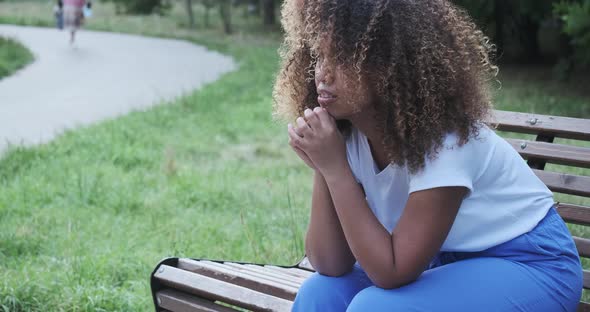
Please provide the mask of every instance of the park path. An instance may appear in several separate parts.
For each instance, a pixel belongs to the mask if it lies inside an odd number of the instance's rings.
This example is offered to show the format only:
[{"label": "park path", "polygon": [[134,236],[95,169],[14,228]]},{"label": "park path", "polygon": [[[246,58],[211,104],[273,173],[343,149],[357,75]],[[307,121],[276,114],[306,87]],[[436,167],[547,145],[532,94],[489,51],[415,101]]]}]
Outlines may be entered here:
[{"label": "park path", "polygon": [[77,42],[72,48],[68,43],[68,34],[54,29],[0,25],[0,36],[10,37],[19,41],[32,51],[35,57],[34,62],[11,76],[0,80],[0,156],[9,143],[30,145],[47,142],[64,130],[118,116],[136,110],[144,109],[167,100],[171,100],[219,78],[223,74],[235,69],[236,65],[231,58],[185,41],[153,38],[121,34],[89,31],[81,31],[77,37]]}]

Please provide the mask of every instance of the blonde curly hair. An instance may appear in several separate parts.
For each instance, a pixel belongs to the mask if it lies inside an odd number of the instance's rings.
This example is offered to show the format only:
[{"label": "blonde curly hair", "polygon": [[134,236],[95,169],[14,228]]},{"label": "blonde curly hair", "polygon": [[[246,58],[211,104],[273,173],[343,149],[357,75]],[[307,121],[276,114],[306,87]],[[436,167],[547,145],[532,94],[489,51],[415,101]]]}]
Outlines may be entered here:
[{"label": "blonde curly hair", "polygon": [[[478,134],[482,121],[486,119],[492,108],[489,83],[497,74],[497,67],[490,61],[495,48],[464,11],[446,0],[285,0],[282,9],[282,24],[285,31],[285,39],[280,51],[282,65],[276,80],[273,93],[275,115],[289,119],[302,115],[305,109],[317,106],[317,93],[314,78],[318,52],[321,44],[329,44],[330,61],[360,77],[366,77],[377,93],[375,123],[383,134],[383,144],[392,164],[408,167],[411,172],[421,171],[427,158],[435,158],[443,144],[444,137],[450,132],[457,132],[460,146]],[[338,120],[338,127],[346,134],[351,125],[347,120]]]}]

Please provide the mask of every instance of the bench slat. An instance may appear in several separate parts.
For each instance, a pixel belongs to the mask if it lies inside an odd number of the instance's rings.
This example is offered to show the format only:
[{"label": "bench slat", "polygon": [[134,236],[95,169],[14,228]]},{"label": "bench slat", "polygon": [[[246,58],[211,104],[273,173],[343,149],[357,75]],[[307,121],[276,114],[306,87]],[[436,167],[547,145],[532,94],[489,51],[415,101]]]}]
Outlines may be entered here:
[{"label": "bench slat", "polygon": [[262,274],[263,274],[275,277],[281,279],[287,280],[295,282],[300,285],[304,282],[305,278],[299,277],[300,276],[295,276],[281,272],[279,272],[266,268],[263,266],[248,264],[244,265],[244,266]]},{"label": "bench slat", "polygon": [[219,300],[239,307],[257,311],[290,311],[293,302],[262,293],[240,286],[228,283],[212,278],[204,276],[166,265],[161,265],[153,276],[164,285],[174,287],[187,292],[215,301]]},{"label": "bench slat", "polygon": [[494,115],[489,122],[493,125],[498,124],[496,130],[535,134],[543,133],[558,137],[590,141],[590,120],[586,119],[565,117],[533,114],[495,110]]},{"label": "bench slat", "polygon": [[308,257],[304,257],[297,266],[302,269],[303,269],[311,271],[315,271],[315,270],[309,261]]},{"label": "bench slat", "polygon": [[550,163],[580,167],[586,168],[590,168],[590,148],[558,144],[525,140],[509,139],[505,139],[510,143],[514,149],[518,151],[521,156],[526,159],[532,158],[545,160]]},{"label": "bench slat", "polygon": [[262,273],[253,270],[249,270],[242,264],[230,262],[219,263],[217,262],[209,262],[207,263],[218,268],[222,268],[226,270],[231,270],[235,272],[239,272],[251,276],[273,281],[276,283],[287,286],[298,288],[301,283],[298,279],[288,277],[286,278],[278,278],[275,276],[266,274],[266,272]]},{"label": "bench slat", "polygon": [[271,265],[264,265],[264,267],[273,270],[280,272],[282,272],[305,279],[309,278],[313,273],[309,272],[310,271],[300,269],[292,268],[287,268],[279,267]]},{"label": "bench slat", "polygon": [[213,302],[202,299],[197,297],[191,296],[181,292],[169,289],[165,289],[157,293],[156,296],[159,302],[159,306],[172,312],[190,312],[188,311],[197,312],[236,312],[236,310],[216,304]]},{"label": "bench slat", "polygon": [[196,273],[230,283],[251,289],[259,292],[268,294],[288,300],[294,300],[299,287],[295,287],[281,283],[278,283],[274,280],[259,277],[261,276],[248,274],[248,272],[242,272],[235,270],[231,267],[224,265],[218,266],[214,265],[214,262],[206,261],[197,261],[190,259],[179,259],[178,268]]},{"label": "bench slat", "polygon": [[590,225],[590,207],[578,205],[564,203],[560,203],[557,207],[558,212],[565,221],[570,223],[582,225]]},{"label": "bench slat", "polygon": [[282,285],[298,288],[302,284],[293,280],[286,280],[262,273],[247,267],[245,265],[234,263],[227,262],[223,265],[233,268],[239,272],[245,273],[262,278],[275,281],[277,283],[284,284]]},{"label": "bench slat", "polygon": [[590,312],[590,304],[585,302],[580,302],[577,308],[577,312]]},{"label": "bench slat", "polygon": [[221,269],[225,270],[234,274],[241,274],[249,278],[259,279],[265,282],[272,282],[278,286],[296,291],[301,286],[302,280],[295,277],[288,276],[284,276],[278,277],[272,274],[268,274],[264,271],[259,272],[254,270],[249,270],[244,263],[242,264],[230,262],[219,263],[213,262],[208,262],[208,264],[212,265],[214,269]]},{"label": "bench slat", "polygon": [[590,177],[573,175],[562,173],[550,172],[534,169],[533,170],[535,173],[547,186],[551,191],[561,193],[581,196],[590,197]]},{"label": "bench slat", "polygon": [[586,270],[583,270],[583,288],[586,289],[590,289],[590,271]]},{"label": "bench slat", "polygon": [[573,239],[576,245],[576,247],[580,256],[580,257],[584,257],[588,258],[590,255],[590,239],[583,238],[574,236]]}]

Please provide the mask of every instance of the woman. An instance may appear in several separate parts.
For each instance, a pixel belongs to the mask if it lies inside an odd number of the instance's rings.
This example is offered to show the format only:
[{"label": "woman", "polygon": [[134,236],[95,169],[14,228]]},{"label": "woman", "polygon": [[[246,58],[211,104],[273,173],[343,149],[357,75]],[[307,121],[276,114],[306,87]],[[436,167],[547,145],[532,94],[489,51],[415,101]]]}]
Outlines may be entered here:
[{"label": "woman", "polygon": [[83,9],[86,3],[86,0],[63,0],[64,9],[63,9],[65,28],[70,31],[70,44],[74,44],[76,31],[80,28],[84,20]]},{"label": "woman", "polygon": [[299,117],[288,129],[291,148],[315,172],[310,222],[306,240],[306,253],[317,272],[303,284],[296,297],[293,311],[533,311],[537,312],[576,311],[582,288],[582,269],[575,245],[565,224],[555,210],[552,194],[510,145],[482,122],[492,109],[487,83],[494,79],[497,70],[488,57],[493,50],[488,40],[464,12],[447,0],[292,0],[285,3],[282,15],[287,37],[282,51],[283,66],[275,85],[276,112]]}]

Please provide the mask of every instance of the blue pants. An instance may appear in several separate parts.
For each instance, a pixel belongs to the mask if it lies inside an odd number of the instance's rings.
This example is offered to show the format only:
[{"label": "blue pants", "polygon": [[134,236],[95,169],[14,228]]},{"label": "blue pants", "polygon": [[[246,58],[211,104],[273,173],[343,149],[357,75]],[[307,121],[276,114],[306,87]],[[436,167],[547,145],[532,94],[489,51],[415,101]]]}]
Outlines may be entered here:
[{"label": "blue pants", "polygon": [[540,312],[575,311],[581,296],[582,282],[582,269],[577,251],[566,225],[553,207],[547,215],[533,230],[510,241],[480,252],[441,252],[426,271],[414,282],[400,288],[387,290],[374,286],[360,266],[356,265],[352,272],[340,277],[330,277],[315,273],[303,283],[295,300],[293,311],[351,311],[355,312],[364,311],[430,311],[531,311]]}]

